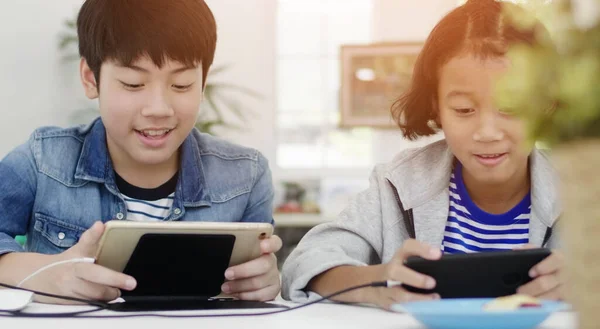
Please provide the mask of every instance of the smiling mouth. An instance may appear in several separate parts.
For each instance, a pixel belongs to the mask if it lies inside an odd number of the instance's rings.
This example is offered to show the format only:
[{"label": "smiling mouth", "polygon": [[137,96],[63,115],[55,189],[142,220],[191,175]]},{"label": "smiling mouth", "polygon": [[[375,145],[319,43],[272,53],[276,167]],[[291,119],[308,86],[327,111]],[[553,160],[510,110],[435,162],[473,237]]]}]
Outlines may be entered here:
[{"label": "smiling mouth", "polygon": [[145,137],[153,139],[159,139],[169,134],[173,129],[148,129],[144,130],[135,130],[137,133]]},{"label": "smiling mouth", "polygon": [[498,165],[504,161],[505,160],[508,153],[490,153],[488,154],[474,154],[475,157],[479,163],[485,166],[490,167],[494,167]]},{"label": "smiling mouth", "polygon": [[502,156],[507,153],[496,153],[494,154],[476,154],[476,156],[482,158],[487,159],[491,159],[498,158]]}]

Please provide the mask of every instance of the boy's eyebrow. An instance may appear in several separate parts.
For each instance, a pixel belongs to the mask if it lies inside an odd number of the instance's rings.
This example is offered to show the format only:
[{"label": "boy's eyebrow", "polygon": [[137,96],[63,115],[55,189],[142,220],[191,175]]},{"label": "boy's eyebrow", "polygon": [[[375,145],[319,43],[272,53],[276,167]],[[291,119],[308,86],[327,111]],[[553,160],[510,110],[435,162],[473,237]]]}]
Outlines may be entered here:
[{"label": "boy's eyebrow", "polygon": [[[118,65],[118,66],[123,68],[127,68],[143,73],[149,73],[149,70],[139,66],[131,64],[132,65]],[[194,66],[184,66],[170,71],[171,74],[173,74],[197,68]]]}]

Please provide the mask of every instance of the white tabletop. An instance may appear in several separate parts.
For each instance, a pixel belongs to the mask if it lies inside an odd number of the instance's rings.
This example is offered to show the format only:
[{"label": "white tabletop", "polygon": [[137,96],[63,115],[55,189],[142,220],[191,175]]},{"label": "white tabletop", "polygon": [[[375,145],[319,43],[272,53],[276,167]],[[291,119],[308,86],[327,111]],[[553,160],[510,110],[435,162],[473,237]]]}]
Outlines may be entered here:
[{"label": "white tabletop", "polygon": [[[6,318],[0,317],[0,328],[18,329],[23,328],[54,329],[102,329],[131,328],[140,327],[145,329],[224,328],[256,328],[265,329],[276,328],[281,329],[352,328],[370,329],[379,328],[394,328],[425,329],[408,314],[395,313],[371,307],[330,304],[321,303],[279,314],[250,317],[194,318],[160,318],[154,317],[99,319],[78,319],[68,318],[64,319]],[[546,320],[538,329],[575,329],[575,319],[572,313],[556,313]],[[63,306],[38,304],[34,303],[27,308],[26,312],[69,312],[90,309],[84,306]],[[241,311],[205,311],[160,313],[163,314],[222,314],[243,312]],[[114,315],[133,314],[108,311],[101,311],[92,314],[99,315]],[[246,313],[264,312],[266,310],[245,310]],[[287,302],[280,302],[289,306],[295,305]]]}]

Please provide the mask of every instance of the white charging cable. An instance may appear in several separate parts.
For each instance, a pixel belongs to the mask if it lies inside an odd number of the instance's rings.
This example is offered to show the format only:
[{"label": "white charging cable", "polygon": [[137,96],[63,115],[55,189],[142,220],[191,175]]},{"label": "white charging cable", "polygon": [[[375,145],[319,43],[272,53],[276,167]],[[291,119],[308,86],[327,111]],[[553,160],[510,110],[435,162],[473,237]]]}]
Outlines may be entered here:
[{"label": "white charging cable", "polygon": [[21,287],[24,283],[40,273],[50,268],[60,265],[68,263],[94,263],[96,259],[87,257],[82,257],[84,258],[76,258],[60,261],[55,262],[47,265],[39,269],[22,280],[18,283],[17,287]]},{"label": "white charging cable", "polygon": [[387,285],[387,287],[392,287],[401,286],[402,284],[402,282],[398,281],[388,280],[386,281],[385,281]]}]

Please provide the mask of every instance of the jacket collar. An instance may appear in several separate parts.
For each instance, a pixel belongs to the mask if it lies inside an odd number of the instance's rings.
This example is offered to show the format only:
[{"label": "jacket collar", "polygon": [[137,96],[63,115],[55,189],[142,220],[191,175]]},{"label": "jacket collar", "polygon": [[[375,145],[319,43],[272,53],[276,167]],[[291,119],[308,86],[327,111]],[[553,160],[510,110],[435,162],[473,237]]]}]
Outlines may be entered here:
[{"label": "jacket collar", "polygon": [[[448,189],[454,158],[445,140],[441,140],[424,147],[403,153],[396,157],[387,171],[386,176],[397,190],[404,209],[413,209],[415,220],[415,228],[417,239],[436,245],[441,244],[449,207],[449,200]],[[558,175],[547,156],[538,149],[534,149],[530,156],[531,194],[532,206],[530,224],[530,243],[541,245],[546,228],[552,227],[562,212],[558,193],[559,181]]]},{"label": "jacket collar", "polygon": [[[106,143],[106,131],[102,121],[99,117],[87,127],[83,131],[87,131],[80,154],[74,178],[78,179],[102,183],[112,186],[115,185],[114,171]],[[185,139],[180,148],[181,151],[179,177],[176,189],[176,197],[182,201],[185,206],[198,206],[210,204],[209,194],[207,189],[198,140],[198,136],[192,132]]]}]

